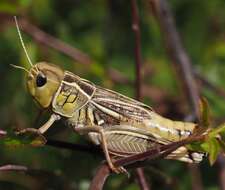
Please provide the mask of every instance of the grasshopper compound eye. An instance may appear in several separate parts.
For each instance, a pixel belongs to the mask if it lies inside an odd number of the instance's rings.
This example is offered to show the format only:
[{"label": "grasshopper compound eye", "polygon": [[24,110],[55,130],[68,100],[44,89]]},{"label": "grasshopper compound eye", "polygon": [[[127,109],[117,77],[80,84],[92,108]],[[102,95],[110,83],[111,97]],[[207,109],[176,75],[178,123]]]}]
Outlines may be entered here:
[{"label": "grasshopper compound eye", "polygon": [[54,98],[55,94],[60,86],[61,83],[64,77],[64,71],[58,67],[44,62],[39,62],[34,65],[28,72],[27,79],[27,87],[29,92],[42,108],[46,108],[50,106]]},{"label": "grasshopper compound eye", "polygon": [[39,73],[36,78],[36,85],[37,87],[41,87],[45,85],[47,81],[47,80],[46,76],[40,73]]}]

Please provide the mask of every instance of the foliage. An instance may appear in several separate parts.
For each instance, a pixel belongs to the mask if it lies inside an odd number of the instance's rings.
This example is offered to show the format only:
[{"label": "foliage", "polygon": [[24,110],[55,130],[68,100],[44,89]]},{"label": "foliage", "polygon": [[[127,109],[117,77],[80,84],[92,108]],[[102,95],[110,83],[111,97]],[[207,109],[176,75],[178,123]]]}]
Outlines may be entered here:
[{"label": "foliage", "polygon": [[1,145],[10,147],[14,147],[19,148],[20,146],[24,146],[29,145],[27,146],[32,146],[36,147],[45,145],[46,141],[45,137],[42,136],[35,133],[29,132],[21,134],[17,134],[17,132],[6,133],[2,138],[0,142]]},{"label": "foliage", "polygon": [[[24,165],[40,172],[25,175],[18,172],[0,173],[0,189],[57,189],[57,184],[59,189],[87,189],[98,165],[102,162],[98,157],[80,152],[58,149],[46,146],[38,148],[26,145],[32,144],[41,145],[45,141],[40,137],[36,138],[34,134],[15,136],[12,130],[15,125],[17,128],[38,127],[48,119],[48,113],[42,114],[41,119],[37,119],[39,110],[26,90],[24,73],[12,68],[10,64],[21,65],[30,68],[20,44],[15,26],[12,21],[15,14],[25,19],[47,33],[65,42],[89,55],[94,62],[89,66],[78,62],[56,50],[39,43],[24,31],[23,33],[24,41],[33,62],[44,60],[51,62],[95,83],[122,93],[133,98],[135,89],[132,82],[135,80],[134,35],[131,29],[131,12],[130,1],[112,0],[75,1],[67,0],[63,1],[45,0],[17,0],[13,1],[3,0],[0,4],[1,33],[0,38],[0,77],[1,81],[0,118],[0,129],[8,132],[7,138],[0,135],[0,166],[11,163]],[[169,2],[176,20],[177,28],[193,63],[195,70],[220,89],[225,90],[225,45],[224,41],[225,25],[225,4],[223,0],[206,1],[182,0],[173,0]],[[163,39],[156,19],[144,1],[138,1],[141,23],[143,68],[142,72],[143,80],[143,101],[153,107],[157,112],[172,119],[182,120],[191,112],[183,89],[167,54]],[[211,116],[210,116],[204,99],[201,105],[202,121],[200,126],[211,127],[211,131],[205,140],[199,143],[192,143],[188,148],[203,151],[209,154],[210,163],[214,163],[219,153],[224,151],[225,125],[220,121],[224,121],[225,105],[224,97],[220,95],[203,83],[199,83],[202,94],[209,101]],[[179,189],[191,189],[191,176],[187,173],[183,163],[167,160],[157,160],[154,164],[155,170],[160,171],[156,174],[146,168],[146,174],[149,178],[153,189],[168,189],[168,187]],[[62,140],[75,143],[87,143],[83,138],[71,132],[64,124],[59,122],[47,133],[47,138]],[[120,189],[135,190],[139,188],[135,183],[129,184],[134,177],[133,173],[130,180],[122,175],[114,175],[107,180],[106,189]],[[218,189],[217,178],[218,168],[210,167],[207,162],[202,162],[201,167],[205,189]],[[115,80],[116,74],[110,74],[112,70],[119,72],[126,80]],[[51,184],[45,181],[51,172]]]}]

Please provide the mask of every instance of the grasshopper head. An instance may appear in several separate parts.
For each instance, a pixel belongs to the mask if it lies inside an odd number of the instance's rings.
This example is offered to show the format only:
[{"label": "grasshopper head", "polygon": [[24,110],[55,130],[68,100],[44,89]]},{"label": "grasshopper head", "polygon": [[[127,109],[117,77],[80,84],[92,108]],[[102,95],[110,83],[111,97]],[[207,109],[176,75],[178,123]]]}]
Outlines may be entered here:
[{"label": "grasshopper head", "polygon": [[29,56],[24,43],[22,37],[16,16],[14,16],[16,26],[20,41],[28,61],[31,67],[29,70],[23,67],[15,65],[12,65],[13,67],[24,70],[24,71],[28,72],[27,81],[27,86],[30,93],[33,97],[40,105],[41,107],[45,108],[49,107],[58,88],[64,76],[64,71],[58,67],[54,65],[44,62],[40,62],[34,65],[33,64]]},{"label": "grasshopper head", "polygon": [[58,88],[59,87],[64,75],[64,71],[60,68],[54,65],[44,62],[40,62],[34,65],[33,65],[29,71],[27,78],[27,84],[28,90],[34,99],[39,103],[41,107],[45,108],[49,107]]}]

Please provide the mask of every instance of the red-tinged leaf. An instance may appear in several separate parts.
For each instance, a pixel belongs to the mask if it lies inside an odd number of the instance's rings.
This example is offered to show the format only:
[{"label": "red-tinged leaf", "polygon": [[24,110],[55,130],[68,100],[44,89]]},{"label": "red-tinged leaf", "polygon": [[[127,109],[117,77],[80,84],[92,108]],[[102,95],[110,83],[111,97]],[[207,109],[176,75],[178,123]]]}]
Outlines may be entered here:
[{"label": "red-tinged leaf", "polygon": [[202,97],[201,98],[199,102],[200,118],[200,124],[203,128],[204,127],[208,128],[210,125],[210,114],[208,102],[206,98]]}]

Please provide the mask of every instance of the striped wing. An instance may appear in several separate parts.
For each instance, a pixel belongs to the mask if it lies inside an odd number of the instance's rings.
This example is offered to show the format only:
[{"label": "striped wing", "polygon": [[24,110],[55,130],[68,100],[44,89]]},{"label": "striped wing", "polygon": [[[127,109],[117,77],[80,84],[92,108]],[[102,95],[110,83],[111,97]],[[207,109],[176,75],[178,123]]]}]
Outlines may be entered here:
[{"label": "striped wing", "polygon": [[147,119],[151,119],[151,115],[152,109],[148,106],[144,104],[133,99],[127,97],[123,95],[110,90],[99,87],[97,87],[95,92],[92,98],[92,101],[95,102],[99,109],[104,108],[108,110],[112,113],[115,113],[115,115],[119,115],[121,120],[124,121],[133,120],[139,122],[140,122]]},{"label": "striped wing", "polygon": [[96,87],[96,90],[92,98],[92,100],[95,104],[96,109],[95,112],[97,116],[103,119],[106,127],[110,127],[118,124],[123,126],[128,125],[136,131],[137,133],[148,134],[152,141],[163,144],[167,144],[171,142],[170,140],[161,136],[162,131],[158,130],[152,126],[149,125],[149,123],[153,123],[153,126],[155,121],[154,117],[155,113],[150,107],[140,102],[110,90],[99,87]]},{"label": "striped wing", "polygon": [[131,126],[129,128],[133,130],[137,133],[148,134],[149,137],[151,137],[151,141],[154,141],[158,143],[165,144],[172,142],[160,135],[160,130],[156,130],[147,123],[146,126],[146,121],[150,122],[156,120],[153,119],[154,113],[152,109],[148,106],[140,102],[110,90],[99,87],[96,87],[96,90],[91,100],[95,103],[95,118],[98,117],[105,121],[103,127],[110,128],[115,125],[119,125],[123,126],[127,125]]},{"label": "striped wing", "polygon": [[[166,144],[186,138],[191,134],[191,131],[186,130],[185,125],[180,127],[180,122],[174,122],[165,118],[165,124],[172,125],[169,127],[161,125],[157,128],[158,123],[155,117],[157,114],[148,106],[142,103],[132,99],[110,90],[99,87],[97,87],[95,93],[92,98],[98,110],[103,112],[108,115],[108,118],[112,117],[117,119],[121,121],[119,125],[115,126],[105,120],[109,127],[106,127],[104,132],[106,136],[108,143],[108,147],[111,153],[112,154],[121,157],[125,157],[134,154],[141,153],[161,145]],[[188,151],[186,147],[181,147],[166,157],[169,159],[173,159],[188,162],[198,162],[202,160],[203,154],[194,152],[194,153]],[[176,133],[184,133],[183,136],[180,136]],[[192,130],[192,125],[190,129],[189,125],[187,128],[188,129]],[[172,127],[173,124],[175,124],[174,129]],[[162,117],[159,121],[164,120]],[[152,123],[150,124],[144,124],[142,123]],[[142,122],[147,121],[149,122]]]}]

